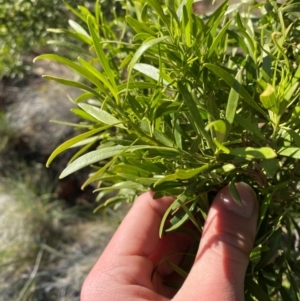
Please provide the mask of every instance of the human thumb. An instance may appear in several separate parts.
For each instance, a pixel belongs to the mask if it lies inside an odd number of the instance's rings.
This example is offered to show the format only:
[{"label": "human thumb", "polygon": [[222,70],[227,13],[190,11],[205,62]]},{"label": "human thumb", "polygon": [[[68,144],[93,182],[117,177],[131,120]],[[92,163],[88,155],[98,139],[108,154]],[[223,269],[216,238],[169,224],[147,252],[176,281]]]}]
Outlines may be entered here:
[{"label": "human thumb", "polygon": [[184,301],[188,300],[197,301],[244,301],[244,282],[247,266],[249,262],[249,255],[253,247],[255,237],[258,211],[258,204],[256,195],[252,188],[244,183],[239,183],[235,185],[242,201],[241,205],[237,204],[233,199],[230,193],[228,186],[223,188],[217,195],[214,200],[210,209],[204,228],[198,252],[193,266],[184,284],[177,294],[172,301]]}]

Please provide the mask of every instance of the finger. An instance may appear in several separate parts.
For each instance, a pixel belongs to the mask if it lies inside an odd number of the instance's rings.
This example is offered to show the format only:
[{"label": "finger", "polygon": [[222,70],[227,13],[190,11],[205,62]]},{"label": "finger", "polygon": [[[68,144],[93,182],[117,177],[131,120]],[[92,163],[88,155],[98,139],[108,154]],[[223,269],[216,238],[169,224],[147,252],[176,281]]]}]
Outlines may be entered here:
[{"label": "finger", "polygon": [[148,257],[153,253],[160,241],[160,239],[158,235],[160,223],[165,212],[174,200],[170,197],[166,197],[158,199],[153,199],[153,192],[149,191],[141,195],[135,202],[133,206],[122,222],[106,249],[104,253],[113,254],[116,256],[130,256],[134,255]]},{"label": "finger", "polygon": [[[161,220],[164,213],[174,200],[170,197],[165,197],[157,200],[153,199],[153,192],[148,192],[141,195],[135,202],[133,206],[117,230],[113,237],[84,282],[82,290],[82,300],[97,300],[97,295],[102,296],[112,294],[116,297],[112,300],[119,300],[117,295],[123,293],[119,288],[123,288],[127,291],[127,287],[133,287],[134,290],[140,289],[147,294],[153,294],[154,288],[151,280],[151,276],[154,265],[152,261],[149,257],[157,247],[160,241],[158,234]],[[103,296],[101,300],[107,300]]]},{"label": "finger", "polygon": [[191,225],[186,224],[184,228],[180,231],[171,232],[163,236],[158,245],[154,253],[150,255],[150,258],[157,267],[156,271],[163,277],[168,275],[173,272],[173,270],[168,263],[171,263],[177,265],[179,264],[183,257],[185,257],[187,252],[191,246],[195,241],[195,236],[192,235],[193,230]]},{"label": "finger", "polygon": [[253,247],[255,237],[258,211],[258,202],[254,191],[246,183],[235,184],[242,200],[242,205],[238,205],[233,199],[230,194],[228,186],[222,189],[215,198],[213,202],[206,221],[197,256],[194,265],[183,286],[173,300],[207,300],[240,301],[244,300],[244,280],[247,267],[249,260],[249,255]]}]

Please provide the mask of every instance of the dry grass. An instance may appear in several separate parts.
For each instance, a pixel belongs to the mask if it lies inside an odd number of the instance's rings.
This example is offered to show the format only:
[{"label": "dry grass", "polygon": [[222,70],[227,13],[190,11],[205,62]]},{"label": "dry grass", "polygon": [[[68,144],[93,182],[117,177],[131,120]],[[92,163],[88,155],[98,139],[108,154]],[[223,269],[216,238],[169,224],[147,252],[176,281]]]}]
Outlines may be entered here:
[{"label": "dry grass", "polygon": [[75,209],[65,209],[62,202],[50,200],[50,196],[46,194],[38,196],[24,184],[2,179],[0,183],[0,279],[5,280],[0,282],[0,301],[50,301],[54,300],[67,301],[74,301],[79,300],[80,288],[85,277],[105,247],[120,219],[119,214],[105,219],[99,215],[88,218],[82,218]]}]

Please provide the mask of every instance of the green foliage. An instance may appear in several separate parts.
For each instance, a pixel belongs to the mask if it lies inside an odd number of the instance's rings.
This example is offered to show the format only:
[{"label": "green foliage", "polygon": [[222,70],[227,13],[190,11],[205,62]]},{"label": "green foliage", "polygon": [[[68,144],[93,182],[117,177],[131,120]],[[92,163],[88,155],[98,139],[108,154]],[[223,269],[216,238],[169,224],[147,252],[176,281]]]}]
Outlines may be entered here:
[{"label": "green foliage", "polygon": [[[91,48],[88,60],[79,57],[77,62],[71,62],[60,56],[44,55],[35,59],[48,59],[57,61],[68,66],[82,76],[84,83],[48,76],[47,78],[81,89],[82,93],[74,102],[79,107],[73,112],[82,117],[82,125],[87,127],[88,131],[66,142],[54,151],[48,164],[60,153],[71,147],[80,148],[61,175],[61,178],[92,164],[93,171],[83,187],[92,182],[98,182],[98,199],[115,190],[115,196],[107,200],[101,207],[117,204],[122,201],[133,201],[138,194],[151,188],[157,198],[164,195],[174,196],[175,201],[166,213],[162,221],[160,232],[178,230],[187,219],[191,220],[198,229],[202,228],[212,195],[229,183],[235,200],[239,203],[239,196],[233,185],[239,181],[247,182],[256,190],[261,204],[257,237],[247,275],[245,291],[246,300],[299,300],[299,267],[296,261],[298,254],[290,243],[293,228],[299,233],[299,162],[300,147],[299,124],[299,79],[300,71],[298,1],[288,0],[281,4],[273,0],[256,2],[249,7],[240,4],[241,11],[232,10],[226,1],[214,12],[208,16],[195,16],[192,11],[192,1],[176,1],[138,0],[131,2],[125,0],[120,2],[126,14],[117,15],[113,21],[105,20],[99,0],[96,4],[94,14],[87,10],[80,9],[75,13],[86,25],[73,27],[72,37],[84,42]],[[281,244],[282,232],[288,232],[286,247]],[[269,261],[277,255],[274,264]]]},{"label": "green foliage", "polygon": [[15,135],[12,129],[11,129],[5,116],[4,113],[0,112],[0,135],[1,139],[0,146],[0,154],[7,149],[10,144],[12,144]]},{"label": "green foliage", "polygon": [[[46,42],[47,28],[67,27],[68,23],[68,12],[64,4],[63,0],[43,1],[45,0],[0,0],[0,78],[7,76],[11,77],[20,76],[30,69],[30,62],[26,59],[25,55],[32,55],[45,49],[49,49]],[[70,4],[74,6],[81,5],[88,7],[93,5],[94,1],[76,0],[70,0]]]}]

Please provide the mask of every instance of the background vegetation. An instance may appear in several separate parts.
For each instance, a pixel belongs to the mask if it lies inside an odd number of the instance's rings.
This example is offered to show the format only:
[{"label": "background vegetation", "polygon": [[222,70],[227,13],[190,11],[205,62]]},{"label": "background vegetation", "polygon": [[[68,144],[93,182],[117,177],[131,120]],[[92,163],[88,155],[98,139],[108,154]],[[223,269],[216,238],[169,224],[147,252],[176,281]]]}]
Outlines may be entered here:
[{"label": "background vegetation", "polygon": [[[46,43],[50,40],[55,36],[47,34],[47,29],[52,28],[68,28],[68,21],[72,16],[65,6],[63,0],[46,1],[42,0],[0,0],[0,78],[5,77],[15,77],[21,76],[26,72],[30,71],[33,57],[40,53],[51,50],[57,50]],[[82,5],[88,8],[94,5],[94,1],[76,0],[70,0],[69,3],[73,6]]]},{"label": "background vegetation", "polygon": [[[35,107],[41,107],[42,101],[47,101],[47,90],[43,84],[38,82],[38,75],[32,67],[32,60],[36,55],[49,51],[58,51],[57,45],[52,47],[51,40],[55,39],[66,46],[71,39],[60,39],[55,32],[46,32],[50,28],[69,28],[68,20],[74,17],[61,0],[48,1],[38,0],[0,0],[0,196],[0,301],[52,300],[71,301],[79,300],[79,295],[82,282],[109,238],[121,217],[110,211],[111,217],[101,215],[95,216],[92,212],[92,205],[88,203],[79,205],[74,202],[78,194],[67,199],[58,192],[59,187],[57,169],[45,170],[45,156],[50,154],[51,149],[41,155],[41,150],[36,149],[34,154],[29,153],[30,149],[23,144],[21,134],[11,122],[16,119],[11,117],[24,102],[34,120],[44,118],[42,128],[46,128],[51,117],[43,112],[36,112]],[[88,8],[94,7],[94,1],[69,0],[71,6],[83,5]],[[29,84],[28,90],[37,91],[33,102],[32,94],[22,91]],[[35,126],[27,123],[23,127],[28,127],[34,137]],[[63,53],[71,57],[73,53],[69,48]],[[32,87],[32,78],[37,80]],[[110,6],[106,12],[110,16]],[[34,110],[39,118],[33,115]],[[11,92],[9,99],[7,92]],[[58,72],[62,70],[57,66]]]}]

